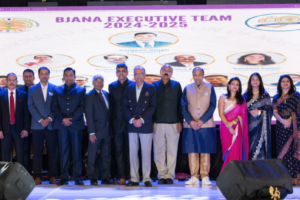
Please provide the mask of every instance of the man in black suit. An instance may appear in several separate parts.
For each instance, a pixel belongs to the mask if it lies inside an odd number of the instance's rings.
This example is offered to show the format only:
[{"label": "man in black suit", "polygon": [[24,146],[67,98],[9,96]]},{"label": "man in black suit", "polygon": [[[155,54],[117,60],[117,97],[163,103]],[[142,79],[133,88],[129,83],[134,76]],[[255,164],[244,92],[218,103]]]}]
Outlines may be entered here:
[{"label": "man in black suit", "polygon": [[118,64],[116,68],[116,75],[118,79],[117,81],[113,82],[109,85],[109,93],[111,97],[112,111],[112,127],[114,138],[115,151],[118,167],[120,171],[121,175],[119,183],[121,185],[125,185],[125,179],[130,179],[130,168],[129,155],[128,138],[128,134],[127,130],[128,122],[124,117],[122,113],[123,101],[123,96],[125,88],[130,84],[135,83],[127,78],[128,74],[128,70],[126,64]]},{"label": "man in black suit", "polygon": [[[32,170],[30,168],[30,159],[31,147],[32,139],[31,128],[30,126],[30,131],[27,138],[26,136],[24,139],[24,152],[23,150],[24,157],[24,161],[23,159],[24,166],[30,174]],[[23,72],[23,80],[25,84],[17,88],[19,89],[27,93],[28,93],[29,87],[32,87],[30,86],[34,85],[35,76],[34,75],[34,71],[30,69],[25,69]],[[31,114],[30,117],[31,119]]]},{"label": "man in black suit", "polygon": [[80,86],[75,83],[76,74],[74,69],[69,67],[64,70],[63,77],[65,84],[55,88],[52,100],[52,111],[54,114],[54,121],[53,128],[58,130],[57,133],[58,140],[60,153],[61,173],[61,178],[57,185],[67,185],[68,183],[69,154],[70,144],[72,148],[73,166],[73,176],[75,181],[75,185],[84,185],[81,179],[82,163],[81,149],[82,143],[82,131],[85,126],[83,117],[84,107],[84,100],[86,89]]},{"label": "man in black suit", "polygon": [[203,62],[199,62],[195,61],[197,59],[192,55],[178,55],[176,56],[175,56],[174,60],[176,60],[176,62],[166,63],[167,64],[168,64],[175,67],[195,67],[200,66],[208,63]]},{"label": "man in black suit", "polygon": [[9,162],[11,161],[12,141],[14,143],[16,150],[17,163],[23,164],[23,158],[24,138],[28,136],[29,129],[30,125],[30,116],[27,105],[27,93],[20,90],[16,89],[17,83],[17,76],[13,73],[9,73],[7,76],[7,82],[8,88],[0,92],[0,105],[1,109],[0,114],[0,135],[2,150],[2,160]]},{"label": "man in black suit", "polygon": [[98,166],[98,150],[100,150],[100,154],[102,163],[103,177],[101,184],[116,184],[116,182],[110,179],[110,173],[111,151],[111,134],[110,129],[111,107],[109,95],[106,91],[102,90],[104,83],[104,78],[100,75],[95,75],[93,78],[93,83],[94,89],[87,94],[85,98],[85,114],[89,136],[88,155],[88,175],[90,179],[92,185],[98,185],[97,179],[98,179],[100,170]]},{"label": "man in black suit", "polygon": [[128,123],[129,142],[130,164],[130,168],[131,180],[126,186],[134,186],[139,185],[139,161],[138,157],[139,141],[140,140],[142,156],[142,161],[143,181],[146,187],[150,187],[152,186],[150,177],[149,177],[151,169],[151,153],[153,133],[153,122],[152,117],[155,111],[156,105],[156,94],[154,86],[143,81],[146,76],[145,69],[141,66],[136,66],[134,69],[134,77],[136,82],[129,85],[125,88],[123,100],[123,111],[125,116]]}]

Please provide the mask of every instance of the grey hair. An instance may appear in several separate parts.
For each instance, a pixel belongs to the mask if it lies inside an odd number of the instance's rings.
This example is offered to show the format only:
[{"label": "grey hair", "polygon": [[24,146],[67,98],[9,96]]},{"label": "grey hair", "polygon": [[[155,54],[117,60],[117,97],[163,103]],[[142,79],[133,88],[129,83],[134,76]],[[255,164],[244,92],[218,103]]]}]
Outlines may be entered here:
[{"label": "grey hair", "polygon": [[165,64],[161,67],[161,71],[164,69],[162,68],[169,67],[170,67],[173,73],[173,69],[171,65],[169,64]]},{"label": "grey hair", "polygon": [[101,78],[102,80],[103,81],[104,81],[104,77],[102,75],[98,74],[96,74],[95,76],[94,74],[93,80],[93,84],[97,79]]},{"label": "grey hair", "polygon": [[142,66],[137,65],[134,69],[134,71],[137,69],[141,69],[145,72],[143,73],[146,73],[145,68]]}]

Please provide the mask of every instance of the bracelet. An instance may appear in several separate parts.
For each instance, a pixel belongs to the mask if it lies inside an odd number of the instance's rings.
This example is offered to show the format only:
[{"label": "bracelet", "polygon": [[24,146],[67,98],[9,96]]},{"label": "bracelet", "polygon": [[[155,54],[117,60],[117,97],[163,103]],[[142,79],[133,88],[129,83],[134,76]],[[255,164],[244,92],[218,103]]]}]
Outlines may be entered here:
[{"label": "bracelet", "polygon": [[259,117],[261,114],[261,110],[259,110],[258,115]]},{"label": "bracelet", "polygon": [[238,123],[234,120],[233,119],[233,124],[236,125]]}]

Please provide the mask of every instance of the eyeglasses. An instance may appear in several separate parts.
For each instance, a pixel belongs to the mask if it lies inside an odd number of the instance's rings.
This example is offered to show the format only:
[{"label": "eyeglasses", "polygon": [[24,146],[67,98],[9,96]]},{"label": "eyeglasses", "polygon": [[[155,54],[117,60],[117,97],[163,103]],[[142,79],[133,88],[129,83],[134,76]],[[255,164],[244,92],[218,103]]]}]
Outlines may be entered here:
[{"label": "eyeglasses", "polygon": [[173,71],[171,70],[162,70],[163,72],[170,73]]},{"label": "eyeglasses", "polygon": [[142,76],[146,73],[134,73],[134,76]]}]

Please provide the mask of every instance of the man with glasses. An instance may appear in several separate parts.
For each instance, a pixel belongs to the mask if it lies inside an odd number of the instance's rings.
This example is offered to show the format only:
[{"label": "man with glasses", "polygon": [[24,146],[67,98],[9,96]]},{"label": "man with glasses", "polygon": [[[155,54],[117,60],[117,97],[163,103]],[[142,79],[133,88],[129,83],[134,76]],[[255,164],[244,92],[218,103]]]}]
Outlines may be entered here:
[{"label": "man with glasses", "polygon": [[146,75],[144,67],[140,66],[136,66],[134,69],[134,77],[136,82],[129,85],[125,88],[123,100],[123,111],[128,124],[129,141],[130,167],[131,180],[126,186],[139,186],[139,160],[138,156],[139,144],[139,140],[140,140],[142,156],[142,161],[143,181],[146,187],[150,187],[152,186],[150,177],[149,177],[151,169],[151,152],[153,133],[153,122],[152,118],[155,110],[156,104],[156,94],[154,86],[145,82],[144,81]]},{"label": "man with glasses", "polygon": [[181,103],[182,89],[180,83],[171,79],[173,72],[171,65],[166,64],[161,67],[160,75],[161,73],[161,80],[154,82],[153,85],[155,86],[157,95],[157,104],[156,109],[154,115],[154,132],[153,136],[154,146],[154,158],[158,171],[158,178],[160,179],[157,184],[173,184],[173,180],[175,176],[175,172],[177,153],[179,136],[182,129],[182,123],[183,119],[181,113]]}]

